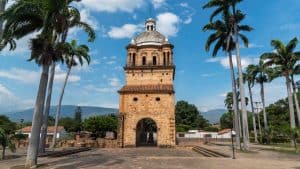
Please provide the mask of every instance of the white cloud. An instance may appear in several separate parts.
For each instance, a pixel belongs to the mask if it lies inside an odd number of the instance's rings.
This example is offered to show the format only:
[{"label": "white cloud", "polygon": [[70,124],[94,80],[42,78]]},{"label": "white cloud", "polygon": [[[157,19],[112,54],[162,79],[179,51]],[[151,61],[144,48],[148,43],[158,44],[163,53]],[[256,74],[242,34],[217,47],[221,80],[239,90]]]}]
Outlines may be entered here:
[{"label": "white cloud", "polygon": [[300,24],[298,23],[287,23],[289,24],[284,24],[280,25],[279,29],[283,31],[289,31],[298,30],[300,28]]},{"label": "white cloud", "polygon": [[184,2],[179,4],[181,5],[180,6],[185,8],[189,7],[188,3]]},{"label": "white cloud", "polygon": [[164,13],[162,13],[157,16],[157,27],[158,31],[162,33],[163,34],[168,37],[171,36],[176,36],[178,32],[178,24],[180,23],[180,19],[176,14],[168,12]]},{"label": "white cloud", "polygon": [[192,18],[195,13],[195,9],[189,6],[190,5],[186,2],[178,4],[183,8],[185,9],[182,13],[182,14],[185,18],[182,22],[185,24],[190,24],[192,22]]},{"label": "white cloud", "polygon": [[117,91],[118,89],[114,87],[98,87],[94,85],[88,85],[84,87],[86,88],[85,89],[92,92],[108,93],[113,93]]},{"label": "white cloud", "polygon": [[101,12],[111,12],[111,13],[119,11],[128,12],[132,12],[136,9],[141,8],[144,4],[144,0],[82,0],[82,4],[87,8],[94,11]]},{"label": "white cloud", "polygon": [[[217,57],[215,58],[211,58],[206,61],[209,62],[217,62],[221,64],[224,68],[228,69],[230,68],[229,61],[228,57]],[[241,61],[242,67],[243,68],[247,67],[249,64],[257,64],[259,60],[259,58],[253,57],[241,57]],[[234,54],[232,58],[233,60],[233,65],[236,69],[237,65],[236,57]]]},{"label": "white cloud", "polygon": [[30,40],[35,37],[38,33],[35,32],[35,33],[30,34],[26,36],[21,39],[17,40],[16,49],[10,52],[8,46],[0,52],[0,55],[5,56],[18,56],[20,55],[26,58],[29,58],[30,52]]},{"label": "white cloud", "polygon": [[[12,68],[9,70],[0,70],[0,77],[12,80],[14,80],[18,81],[22,83],[29,84],[36,84],[39,80],[41,71],[36,71],[24,69],[16,68]],[[66,75],[66,71],[63,71],[59,65],[56,66],[55,77],[55,83],[63,83]],[[71,74],[69,77],[69,82],[76,82],[80,81],[80,76]]]},{"label": "white cloud", "polygon": [[[57,83],[63,83],[66,77],[67,72],[61,69],[60,65],[57,65],[55,71],[54,82]],[[71,74],[70,74],[68,79],[68,83],[72,83],[80,81],[81,77],[80,79],[80,76],[76,75],[72,75],[72,71],[71,70]]]},{"label": "white cloud", "polygon": [[99,27],[97,20],[91,15],[89,10],[85,9],[83,9],[80,11],[81,21],[88,23],[93,29],[97,30]]},{"label": "white cloud", "polygon": [[36,71],[29,70],[17,68],[12,68],[9,70],[0,70],[0,77],[9,79],[19,81],[23,83],[27,83],[30,84],[35,83],[39,80],[40,74],[40,72]]},{"label": "white cloud", "polygon": [[120,80],[118,78],[114,77],[115,78],[110,78],[109,81],[110,86],[115,87],[119,87],[120,85]]},{"label": "white cloud", "polygon": [[201,74],[200,76],[205,78],[212,77],[216,76],[218,74],[214,73],[204,73],[206,74]]},{"label": "white cloud", "polygon": [[165,6],[166,0],[152,0],[152,3],[155,9],[157,9],[163,6],[164,4]]},{"label": "white cloud", "polygon": [[142,25],[126,24],[120,27],[111,27],[111,30],[108,32],[108,36],[111,38],[116,39],[131,38],[138,32],[142,31]]},{"label": "white cloud", "polygon": [[4,85],[0,84],[0,111],[9,112],[21,109],[28,108],[33,106],[34,102],[33,100],[27,100],[18,98],[15,94],[6,87]]}]

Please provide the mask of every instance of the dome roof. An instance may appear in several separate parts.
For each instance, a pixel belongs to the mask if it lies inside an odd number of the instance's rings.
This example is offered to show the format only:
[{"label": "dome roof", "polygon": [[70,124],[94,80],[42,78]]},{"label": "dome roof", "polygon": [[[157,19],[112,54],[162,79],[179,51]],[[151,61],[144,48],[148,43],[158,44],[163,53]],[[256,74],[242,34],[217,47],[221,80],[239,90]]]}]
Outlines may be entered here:
[{"label": "dome roof", "polygon": [[146,21],[145,26],[145,31],[143,32],[131,41],[131,44],[139,46],[148,45],[158,45],[171,44],[167,41],[169,40],[163,35],[157,31],[156,30],[156,23],[154,19],[150,18]]},{"label": "dome roof", "polygon": [[135,38],[135,41],[136,45],[140,46],[141,45],[154,44],[159,45],[166,44],[168,42],[165,36],[160,33],[157,31],[146,31],[144,32],[143,32],[138,36]]}]

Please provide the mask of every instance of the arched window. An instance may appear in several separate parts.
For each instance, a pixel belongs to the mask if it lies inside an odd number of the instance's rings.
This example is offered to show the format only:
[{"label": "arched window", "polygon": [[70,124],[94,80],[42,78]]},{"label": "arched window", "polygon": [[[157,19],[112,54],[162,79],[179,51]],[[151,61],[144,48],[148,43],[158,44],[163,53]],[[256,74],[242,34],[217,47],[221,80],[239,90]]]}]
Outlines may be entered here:
[{"label": "arched window", "polygon": [[157,65],[157,60],[156,56],[153,56],[153,65]]},{"label": "arched window", "polygon": [[146,65],[146,58],[145,55],[142,59],[142,65]]},{"label": "arched window", "polygon": [[129,58],[128,62],[129,66],[132,61],[132,55],[133,54],[129,53]]},{"label": "arched window", "polygon": [[149,31],[149,26],[147,26],[147,31]]},{"label": "arched window", "polygon": [[133,56],[132,61],[132,66],[135,66],[136,60],[136,54],[134,52],[133,54],[132,58]]},{"label": "arched window", "polygon": [[167,65],[170,65],[170,52],[167,52]]},{"label": "arched window", "polygon": [[151,25],[151,31],[153,31],[153,25]]},{"label": "arched window", "polygon": [[165,67],[166,63],[166,53],[164,51],[163,56],[163,64]]}]

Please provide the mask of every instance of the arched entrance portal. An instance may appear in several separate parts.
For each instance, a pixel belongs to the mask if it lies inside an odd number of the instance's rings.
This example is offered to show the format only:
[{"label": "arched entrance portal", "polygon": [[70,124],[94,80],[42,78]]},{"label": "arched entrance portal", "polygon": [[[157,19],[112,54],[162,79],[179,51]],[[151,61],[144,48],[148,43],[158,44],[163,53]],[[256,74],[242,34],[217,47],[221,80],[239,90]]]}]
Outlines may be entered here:
[{"label": "arched entrance portal", "polygon": [[143,118],[145,119],[141,119],[137,124],[136,131],[136,146],[156,146],[157,144],[157,126],[155,122],[155,121],[150,118]]}]

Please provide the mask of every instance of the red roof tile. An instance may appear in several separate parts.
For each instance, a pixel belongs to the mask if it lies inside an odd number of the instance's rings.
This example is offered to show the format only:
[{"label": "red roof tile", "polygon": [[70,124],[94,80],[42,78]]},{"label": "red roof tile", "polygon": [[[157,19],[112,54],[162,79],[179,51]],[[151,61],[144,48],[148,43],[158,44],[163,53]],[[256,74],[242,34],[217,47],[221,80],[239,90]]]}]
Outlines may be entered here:
[{"label": "red roof tile", "polygon": [[174,93],[174,89],[173,85],[129,85],[125,86],[118,92],[122,94],[123,93]]},{"label": "red roof tile", "polygon": [[[26,126],[28,127],[25,127],[19,130],[20,131],[24,133],[30,133],[31,131],[31,126]],[[47,130],[47,133],[54,133],[54,126],[49,126]],[[64,128],[63,126],[58,126],[57,131],[57,132],[61,132]]]}]

